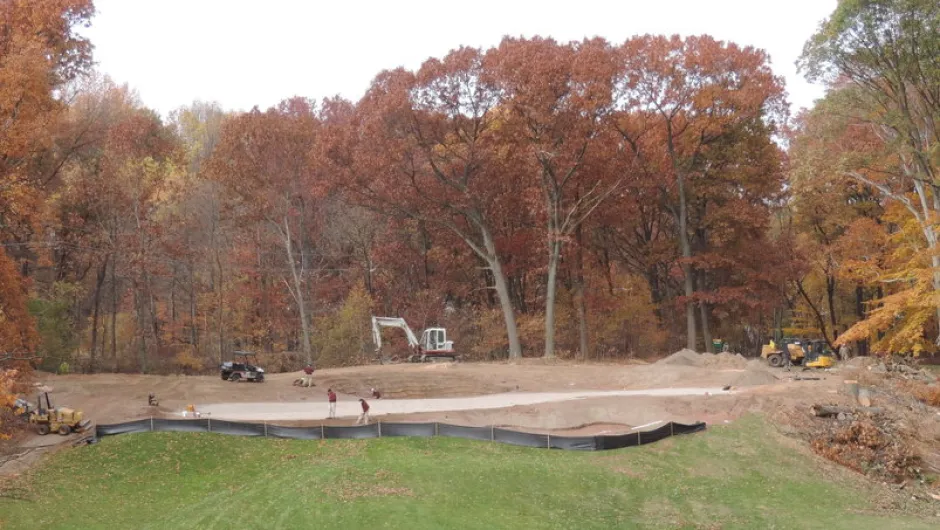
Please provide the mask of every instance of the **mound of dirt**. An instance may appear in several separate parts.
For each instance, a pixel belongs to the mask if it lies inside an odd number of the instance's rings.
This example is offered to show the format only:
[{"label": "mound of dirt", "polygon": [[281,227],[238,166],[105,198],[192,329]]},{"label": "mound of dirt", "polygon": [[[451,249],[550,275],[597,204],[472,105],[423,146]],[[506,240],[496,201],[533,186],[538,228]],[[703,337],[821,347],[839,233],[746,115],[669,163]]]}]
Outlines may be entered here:
[{"label": "mound of dirt", "polygon": [[734,387],[754,386],[772,384],[778,382],[778,378],[772,374],[762,369],[748,368],[748,370],[743,373],[730,384]]},{"label": "mound of dirt", "polygon": [[870,366],[878,363],[878,359],[870,357],[855,357],[846,361],[844,361],[843,365],[850,368],[860,368]]},{"label": "mound of dirt", "polygon": [[749,364],[746,358],[740,354],[734,354],[726,352],[722,352],[720,353],[711,355],[709,354],[703,354],[702,356],[705,366],[724,368],[744,368]]},{"label": "mound of dirt", "polygon": [[704,365],[704,360],[701,354],[687,348],[684,348],[656,362],[655,364],[660,365],[689,366],[700,367]]}]

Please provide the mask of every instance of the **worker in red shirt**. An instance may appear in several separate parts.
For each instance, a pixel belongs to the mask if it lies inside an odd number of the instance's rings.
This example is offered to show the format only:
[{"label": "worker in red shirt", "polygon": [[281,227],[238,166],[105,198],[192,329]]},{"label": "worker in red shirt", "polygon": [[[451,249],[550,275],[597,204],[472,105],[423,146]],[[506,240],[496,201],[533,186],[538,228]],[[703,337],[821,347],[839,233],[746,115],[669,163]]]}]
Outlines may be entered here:
[{"label": "worker in red shirt", "polygon": [[364,424],[368,424],[370,421],[370,417],[369,413],[370,407],[368,403],[364,399],[360,398],[359,401],[361,405],[362,410],[361,414],[357,420],[356,425]]},{"label": "worker in red shirt", "polygon": [[303,369],[304,375],[301,386],[305,387],[309,387],[313,385],[312,376],[314,372],[314,367],[309,362]]},{"label": "worker in red shirt", "polygon": [[337,395],[333,392],[331,388],[327,392],[328,396],[329,408],[329,418],[336,418],[336,411]]}]

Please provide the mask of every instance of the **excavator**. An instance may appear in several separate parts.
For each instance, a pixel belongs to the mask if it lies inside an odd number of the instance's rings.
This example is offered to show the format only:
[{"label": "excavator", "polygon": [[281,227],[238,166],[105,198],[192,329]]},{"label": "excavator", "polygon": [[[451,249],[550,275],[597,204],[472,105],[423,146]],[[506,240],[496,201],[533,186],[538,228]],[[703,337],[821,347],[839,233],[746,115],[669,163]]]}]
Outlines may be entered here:
[{"label": "excavator", "polygon": [[448,341],[446,335],[446,329],[441,327],[428,328],[424,330],[419,341],[405,320],[399,317],[380,317],[372,316],[372,323],[373,338],[376,348],[376,354],[381,359],[382,340],[381,335],[381,327],[387,327],[398,328],[404,330],[412,354],[407,358],[411,362],[430,362],[448,359],[452,361],[457,361],[457,355],[454,349],[453,341]]}]

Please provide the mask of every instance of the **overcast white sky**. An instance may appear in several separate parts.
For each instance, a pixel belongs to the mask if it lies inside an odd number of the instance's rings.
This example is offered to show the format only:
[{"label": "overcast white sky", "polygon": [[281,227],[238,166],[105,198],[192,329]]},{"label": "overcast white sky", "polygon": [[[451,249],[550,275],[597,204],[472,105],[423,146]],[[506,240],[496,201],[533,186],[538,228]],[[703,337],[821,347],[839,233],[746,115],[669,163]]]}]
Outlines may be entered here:
[{"label": "overcast white sky", "polygon": [[138,91],[145,104],[165,114],[197,99],[219,102],[226,110],[246,110],[255,105],[265,108],[294,95],[318,98],[339,94],[356,101],[379,71],[400,66],[415,68],[430,56],[440,57],[459,45],[487,47],[498,43],[503,36],[550,36],[563,42],[601,35],[616,44],[635,34],[703,34],[768,50],[776,73],[785,76],[794,112],[824,94],[821,86],[809,84],[797,73],[794,64],[807,38],[814,32],[819,22],[833,12],[838,0],[792,0],[784,2],[765,0],[461,0],[311,1],[290,0],[94,0],[99,12],[86,34],[93,40],[98,68],[119,83],[127,82]]}]

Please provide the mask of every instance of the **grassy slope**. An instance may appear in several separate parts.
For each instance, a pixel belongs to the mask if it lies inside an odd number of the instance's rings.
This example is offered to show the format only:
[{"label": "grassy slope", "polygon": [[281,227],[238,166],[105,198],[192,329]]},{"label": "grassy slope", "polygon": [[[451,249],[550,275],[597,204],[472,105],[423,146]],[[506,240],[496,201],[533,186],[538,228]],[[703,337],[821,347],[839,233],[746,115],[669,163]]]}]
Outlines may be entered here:
[{"label": "grassy slope", "polygon": [[21,479],[0,501],[0,528],[200,528],[521,528],[852,528],[936,528],[936,522],[868,513],[873,492],[848,473],[826,467],[829,479],[821,476],[816,459],[795,454],[756,416],[705,433],[668,440],[652,446],[601,453],[548,451],[442,438],[311,442],[255,439],[206,434],[155,433],[112,437],[92,447],[63,451],[45,461],[30,477]]}]

